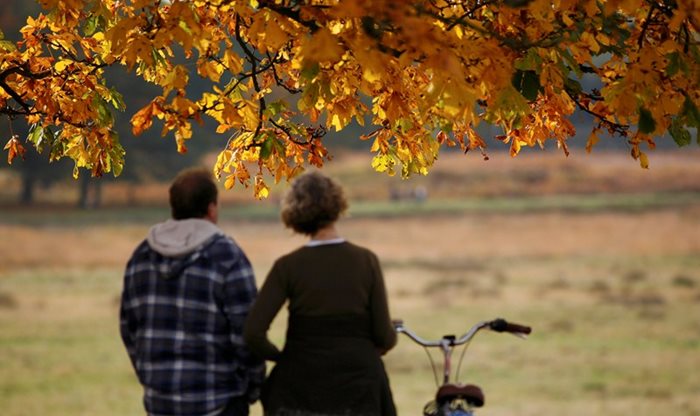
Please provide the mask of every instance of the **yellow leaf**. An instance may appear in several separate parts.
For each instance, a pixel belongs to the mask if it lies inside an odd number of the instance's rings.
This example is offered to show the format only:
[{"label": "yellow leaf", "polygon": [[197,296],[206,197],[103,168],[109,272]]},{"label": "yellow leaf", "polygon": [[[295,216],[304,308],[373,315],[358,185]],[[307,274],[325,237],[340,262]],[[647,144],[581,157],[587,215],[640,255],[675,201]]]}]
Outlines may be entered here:
[{"label": "yellow leaf", "polygon": [[381,154],[375,156],[372,161],[371,166],[378,172],[388,172],[389,175],[392,176],[394,175],[394,168],[395,162],[394,158],[390,155],[385,154]]},{"label": "yellow leaf", "polygon": [[248,130],[253,131],[257,128],[259,121],[257,109],[257,105],[250,101],[246,101],[246,105],[245,105],[239,110],[239,114],[242,115],[244,124]]},{"label": "yellow leaf", "polygon": [[236,182],[236,176],[233,174],[227,176],[224,185],[225,189],[229,190],[233,188]]},{"label": "yellow leaf", "polygon": [[600,139],[596,133],[595,129],[594,131],[592,131],[587,141],[586,145],[586,149],[587,153],[591,153],[593,147],[598,143]]},{"label": "yellow leaf", "polygon": [[376,72],[371,69],[373,68],[365,67],[363,70],[363,78],[369,82],[372,83],[376,82],[381,80],[381,73]]},{"label": "yellow leaf", "polygon": [[73,61],[68,59],[62,59],[57,62],[54,66],[54,68],[57,72],[61,72],[65,70],[69,65],[73,63]]},{"label": "yellow leaf", "polygon": [[181,126],[175,133],[175,137],[177,145],[177,149],[178,153],[185,154],[188,150],[185,144],[185,140],[189,138],[185,136],[189,134],[191,138],[191,128],[188,122],[185,126]]},{"label": "yellow leaf", "polygon": [[230,173],[231,171],[230,166],[231,168],[231,160],[233,156],[233,152],[229,150],[224,150],[219,153],[214,169],[214,173],[217,178],[220,178],[223,172]]},{"label": "yellow leaf", "polygon": [[593,53],[597,53],[600,51],[600,47],[594,36],[590,33],[588,32],[584,32],[581,36],[581,40],[583,44],[585,44]]},{"label": "yellow leaf", "polygon": [[261,175],[256,175],[255,180],[254,194],[256,198],[261,199],[266,199],[269,195],[269,189]]},{"label": "yellow leaf", "polygon": [[233,50],[229,49],[224,52],[223,62],[231,73],[234,74],[240,73],[243,69],[243,59],[239,56]]},{"label": "yellow leaf", "polygon": [[340,60],[344,52],[336,37],[330,32],[330,30],[324,27],[320,29],[311,37],[306,40],[303,47],[303,56],[308,60],[315,62],[329,62],[334,63]]},{"label": "yellow leaf", "polygon": [[334,114],[331,116],[331,120],[330,122],[333,127],[334,127],[336,132],[342,130],[347,123],[346,119],[341,119],[340,115],[338,114]]},{"label": "yellow leaf", "polygon": [[163,88],[165,97],[172,89],[179,90],[184,89],[187,85],[189,80],[189,76],[188,71],[184,66],[180,65],[176,65],[165,77],[160,83]]},{"label": "yellow leaf", "polygon": [[643,152],[640,152],[639,154],[640,166],[645,169],[648,169],[649,167],[649,162],[647,154]]},{"label": "yellow leaf", "polygon": [[205,58],[199,60],[197,66],[199,74],[203,77],[208,78],[213,81],[218,83],[222,73],[225,69],[223,65],[219,63],[214,61],[210,61]]},{"label": "yellow leaf", "polygon": [[183,116],[186,117],[192,116],[193,114],[197,113],[198,109],[197,105],[188,99],[178,95],[173,99],[172,103],[173,109]]}]

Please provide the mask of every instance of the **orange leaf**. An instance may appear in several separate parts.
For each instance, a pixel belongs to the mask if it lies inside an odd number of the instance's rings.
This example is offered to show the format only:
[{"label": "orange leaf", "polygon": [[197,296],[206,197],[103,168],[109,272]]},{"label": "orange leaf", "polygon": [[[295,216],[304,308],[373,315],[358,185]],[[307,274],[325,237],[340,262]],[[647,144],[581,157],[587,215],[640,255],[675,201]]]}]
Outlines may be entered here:
[{"label": "orange leaf", "polygon": [[11,165],[15,157],[19,155],[23,160],[26,150],[23,145],[19,141],[17,135],[13,135],[3,149],[8,151],[8,164]]},{"label": "orange leaf", "polygon": [[150,104],[144,107],[136,113],[134,115],[131,120],[132,126],[132,131],[135,136],[139,135],[144,131],[151,127],[153,120],[152,120],[155,104],[156,103],[152,102]]},{"label": "orange leaf", "polygon": [[586,144],[586,149],[587,153],[591,153],[593,146],[594,146],[598,143],[600,139],[597,135],[595,130],[591,132],[591,133]]}]

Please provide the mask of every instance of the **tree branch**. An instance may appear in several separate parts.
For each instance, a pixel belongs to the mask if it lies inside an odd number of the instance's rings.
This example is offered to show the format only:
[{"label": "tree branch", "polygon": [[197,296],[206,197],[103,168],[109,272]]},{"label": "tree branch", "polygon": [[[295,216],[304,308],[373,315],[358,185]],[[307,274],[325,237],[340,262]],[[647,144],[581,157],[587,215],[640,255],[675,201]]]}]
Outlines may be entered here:
[{"label": "tree branch", "polygon": [[[301,18],[301,14],[298,8],[296,10],[292,7],[281,5],[269,0],[260,0],[259,3],[260,8],[266,8],[291,19],[311,30],[312,34],[322,27],[315,20],[306,20]],[[313,6],[313,7],[326,8],[326,6],[319,6]]]},{"label": "tree branch", "polygon": [[[253,85],[256,92],[260,93],[261,90],[257,78],[257,59],[252,51],[248,47],[247,43],[242,38],[240,31],[240,22],[241,18],[237,14],[235,25],[235,36],[237,41],[243,50],[251,64],[251,73]],[[263,118],[263,114],[266,107],[264,96],[258,96],[259,105],[258,118],[258,123],[254,133],[253,137],[257,137],[262,128]]]},{"label": "tree branch", "polygon": [[649,26],[652,19],[653,13],[656,7],[655,3],[651,3],[650,6],[649,12],[642,26],[641,32],[639,36],[637,42],[640,50],[643,46],[644,39]]},{"label": "tree branch", "polygon": [[611,133],[613,132],[623,137],[627,137],[627,132],[631,126],[618,123],[612,122],[608,120],[603,116],[591,110],[586,106],[567,88],[565,88],[567,95],[573,100],[577,107],[586,113],[596,118],[600,124],[605,126]]}]

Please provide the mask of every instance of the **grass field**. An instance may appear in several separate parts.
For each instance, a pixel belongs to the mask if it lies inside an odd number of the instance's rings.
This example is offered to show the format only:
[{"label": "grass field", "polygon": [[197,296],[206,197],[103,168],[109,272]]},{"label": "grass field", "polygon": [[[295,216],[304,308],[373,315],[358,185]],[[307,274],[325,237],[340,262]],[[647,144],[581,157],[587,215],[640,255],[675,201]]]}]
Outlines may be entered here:
[{"label": "grass field", "polygon": [[[426,203],[385,201],[386,187],[410,184],[379,179],[369,185],[362,167],[353,160],[331,170],[349,186],[353,211],[340,225],[341,232],[352,241],[372,248],[380,256],[389,290],[391,312],[424,337],[436,338],[445,333],[460,333],[479,320],[502,317],[533,326],[534,332],[526,341],[507,335],[488,333],[478,336],[468,351],[462,369],[463,380],[481,385],[487,396],[482,415],[630,415],[647,414],[700,415],[700,188],[694,159],[673,160],[662,157],[650,174],[611,158],[606,163],[576,166],[580,175],[562,179],[568,168],[557,159],[525,192],[514,192],[514,176],[538,177],[531,161],[516,165],[505,174],[489,166],[481,179],[492,184],[489,192],[476,192],[482,185],[458,188],[458,174],[475,174],[470,166],[465,173],[447,160],[439,182],[431,184],[431,177],[420,179],[432,191]],[[155,201],[145,207],[122,207],[83,212],[66,209],[35,209],[3,208],[0,223],[0,407],[2,416],[113,416],[143,414],[140,399],[141,392],[118,337],[117,316],[123,264],[152,222],[167,216],[167,209]],[[246,204],[229,195],[221,226],[246,249],[261,283],[274,258],[304,242],[277,224],[275,203]],[[385,358],[400,415],[418,414],[435,389],[429,362],[422,349],[404,338]],[[284,329],[284,315],[275,320],[272,336],[280,342]],[[588,186],[609,192],[603,195],[582,188]],[[262,413],[256,404],[253,415]]]}]

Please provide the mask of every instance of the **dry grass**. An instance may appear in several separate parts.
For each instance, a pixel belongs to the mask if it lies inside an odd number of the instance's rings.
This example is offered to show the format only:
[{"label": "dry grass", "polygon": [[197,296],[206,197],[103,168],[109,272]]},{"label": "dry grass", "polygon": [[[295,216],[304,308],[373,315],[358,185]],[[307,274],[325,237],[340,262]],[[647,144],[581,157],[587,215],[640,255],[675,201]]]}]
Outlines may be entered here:
[{"label": "dry grass", "polygon": [[[633,415],[644,409],[686,415],[698,414],[700,403],[694,394],[700,386],[700,376],[687,370],[700,365],[700,347],[694,334],[700,329],[700,293],[692,283],[700,278],[698,218],[683,210],[635,214],[601,213],[568,216],[554,212],[513,217],[506,215],[406,218],[399,220],[345,219],[340,228],[349,239],[373,248],[382,257],[393,312],[426,337],[437,337],[446,332],[461,332],[475,321],[501,316],[533,325],[536,331],[527,343],[508,336],[485,335],[474,343],[465,368],[468,381],[479,383],[487,393],[487,415],[559,413],[577,415],[603,412],[614,415]],[[8,415],[113,415],[139,413],[139,391],[120,345],[115,325],[122,264],[146,230],[146,225],[36,228],[2,225],[2,234],[0,288],[4,306],[0,306],[0,349],[9,362],[0,369],[0,386]],[[429,363],[421,349],[404,339],[385,359],[401,414],[416,413],[433,392]],[[221,224],[247,249],[261,281],[274,258],[303,242],[274,222]],[[284,326],[284,315],[275,321],[273,336],[281,342]],[[89,399],[90,394],[107,397],[107,404]]]},{"label": "dry grass", "polygon": [[[514,214],[458,214],[388,218],[346,218],[339,228],[348,239],[371,248],[381,257],[389,291],[391,312],[428,338],[465,331],[475,321],[500,316],[532,325],[536,330],[526,343],[506,335],[484,334],[473,343],[462,371],[464,380],[481,385],[487,396],[482,415],[627,415],[648,414],[700,415],[700,341],[700,207],[692,205],[630,213],[597,211],[572,214],[549,210]],[[84,225],[51,221],[52,211],[36,212],[49,217],[36,226],[0,222],[0,398],[3,416],[141,415],[140,391],[117,334],[117,307],[123,264],[150,225],[141,221]],[[420,348],[403,339],[385,358],[400,414],[417,414],[434,391],[429,362]],[[253,263],[260,283],[275,258],[304,242],[274,221],[227,221],[220,225],[244,247]],[[629,161],[586,165],[587,175],[606,177]],[[365,175],[349,156],[338,173],[347,182]],[[633,189],[644,177],[615,173],[624,189]],[[679,165],[652,156],[652,166],[672,173]],[[271,337],[282,341],[285,315],[275,321]],[[483,168],[486,177],[510,166],[492,159],[494,167]],[[385,186],[379,181],[365,193],[382,198]],[[687,162],[681,178],[697,177],[695,163]],[[664,186],[685,189],[685,179]],[[351,185],[358,198],[365,188]],[[538,164],[529,158],[521,164]],[[261,414],[257,404],[252,415]]]}]

